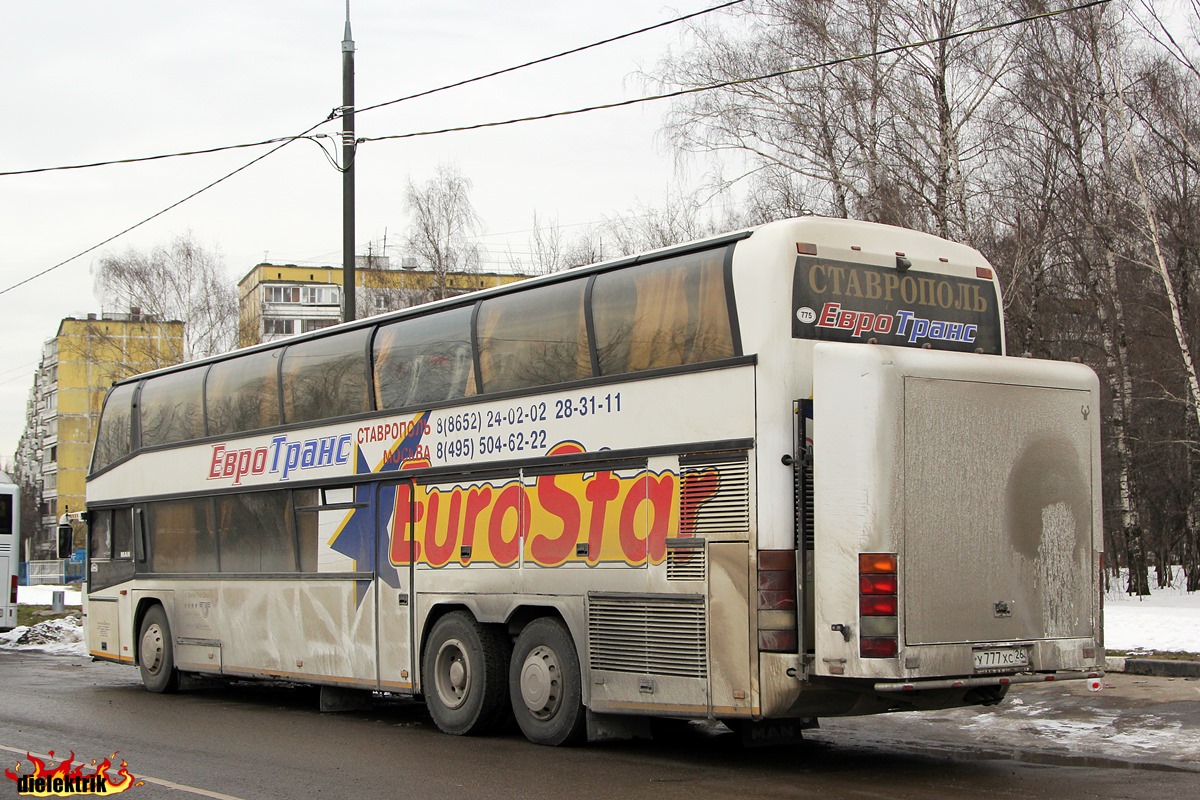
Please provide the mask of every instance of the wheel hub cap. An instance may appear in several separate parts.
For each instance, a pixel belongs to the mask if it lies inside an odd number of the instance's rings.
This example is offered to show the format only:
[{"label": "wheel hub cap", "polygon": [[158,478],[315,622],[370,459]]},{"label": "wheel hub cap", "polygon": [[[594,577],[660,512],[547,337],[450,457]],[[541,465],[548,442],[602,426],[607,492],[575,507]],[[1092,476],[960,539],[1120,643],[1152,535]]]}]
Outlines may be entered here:
[{"label": "wheel hub cap", "polygon": [[539,719],[548,719],[556,713],[561,703],[561,668],[556,654],[551,648],[540,644],[527,655],[521,669],[521,678],[520,682],[522,699],[533,716]]},{"label": "wheel hub cap", "polygon": [[434,685],[442,704],[449,708],[459,708],[468,697],[471,681],[470,665],[465,656],[465,649],[459,640],[448,640],[439,647],[435,663]]},{"label": "wheel hub cap", "polygon": [[156,624],[148,627],[142,639],[140,650],[141,663],[150,673],[156,673],[162,664],[164,648],[161,628]]}]

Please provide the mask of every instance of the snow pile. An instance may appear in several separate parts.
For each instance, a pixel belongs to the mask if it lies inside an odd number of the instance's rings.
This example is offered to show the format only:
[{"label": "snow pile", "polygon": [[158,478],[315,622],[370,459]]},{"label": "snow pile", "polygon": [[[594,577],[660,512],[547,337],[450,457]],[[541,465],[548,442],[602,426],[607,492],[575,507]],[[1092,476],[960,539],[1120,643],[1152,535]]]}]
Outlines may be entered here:
[{"label": "snow pile", "polygon": [[1005,703],[988,713],[979,713],[966,724],[975,727],[997,744],[1016,740],[1022,733],[1034,735],[1043,741],[1047,752],[1066,752],[1076,756],[1098,756],[1155,762],[1179,758],[1188,763],[1200,758],[1200,732],[1181,717],[1155,715],[1156,707],[1147,706],[1145,712],[1130,713],[1120,709],[1092,707],[1086,715],[1064,709],[1067,703],[1062,697],[1041,698],[1033,694],[1028,701],[1019,695],[1008,698]]},{"label": "snow pile", "polygon": [[[1172,585],[1164,588],[1152,588],[1150,596],[1141,598],[1125,594],[1125,573],[1113,580],[1104,598],[1104,622],[1105,648],[1112,650],[1137,651],[1141,650],[1165,652],[1176,651],[1200,653],[1200,592],[1187,593],[1185,589],[1186,579],[1180,566],[1173,567]],[[1151,585],[1156,583],[1155,576],[1151,574]]]},{"label": "snow pile", "polygon": [[6,633],[0,634],[0,647],[5,648],[38,650],[51,653],[69,655],[86,655],[86,647],[84,643],[84,634],[81,621],[76,616],[68,616],[61,619],[49,620],[30,626],[19,626]]}]

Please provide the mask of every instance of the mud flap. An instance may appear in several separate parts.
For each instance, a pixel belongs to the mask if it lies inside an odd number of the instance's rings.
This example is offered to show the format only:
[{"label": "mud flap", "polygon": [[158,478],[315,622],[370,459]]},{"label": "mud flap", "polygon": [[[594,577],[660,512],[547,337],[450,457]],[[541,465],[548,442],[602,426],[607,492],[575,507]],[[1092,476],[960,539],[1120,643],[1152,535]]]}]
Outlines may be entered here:
[{"label": "mud flap", "polygon": [[653,739],[649,719],[644,717],[596,713],[590,709],[586,709],[587,742],[620,741],[635,739]]},{"label": "mud flap", "polygon": [[802,731],[819,727],[818,719],[814,718],[754,721],[746,720],[725,723],[740,735],[744,747],[766,747],[787,744],[795,744],[803,741]]}]

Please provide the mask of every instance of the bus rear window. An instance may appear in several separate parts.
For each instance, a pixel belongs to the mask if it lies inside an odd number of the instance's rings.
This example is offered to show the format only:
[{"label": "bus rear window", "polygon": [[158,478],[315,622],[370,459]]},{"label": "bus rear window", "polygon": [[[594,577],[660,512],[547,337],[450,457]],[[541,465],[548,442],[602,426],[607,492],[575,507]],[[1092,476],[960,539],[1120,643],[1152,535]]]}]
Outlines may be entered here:
[{"label": "bus rear window", "polygon": [[115,387],[109,394],[105,401],[98,428],[91,471],[95,472],[130,454],[131,450],[131,417],[132,401],[136,385],[132,383]]},{"label": "bus rear window", "polygon": [[999,305],[994,283],[990,279],[914,271],[901,272],[893,268],[801,256],[796,261],[793,289],[792,338],[883,344],[1002,355],[1003,345]]}]

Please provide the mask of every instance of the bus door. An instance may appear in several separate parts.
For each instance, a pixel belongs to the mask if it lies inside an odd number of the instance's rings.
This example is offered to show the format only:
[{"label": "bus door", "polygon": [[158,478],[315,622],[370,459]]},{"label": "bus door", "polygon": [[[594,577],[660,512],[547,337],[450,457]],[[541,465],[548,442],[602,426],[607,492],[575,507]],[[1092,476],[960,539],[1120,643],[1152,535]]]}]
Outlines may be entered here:
[{"label": "bus door", "polygon": [[[0,554],[0,631],[10,630],[16,626],[16,611],[17,605],[15,595],[15,583],[10,582],[10,577],[13,573],[10,563],[10,557],[6,551]],[[7,547],[7,545],[0,545],[0,550]]]},{"label": "bus door", "polygon": [[414,610],[413,577],[414,545],[416,517],[415,484],[411,479],[399,482],[379,485],[376,499],[377,517],[376,595],[379,688],[384,691],[409,692],[413,689],[414,666],[412,650]]},{"label": "bus door", "polygon": [[[9,630],[16,626],[17,589],[16,566],[19,555],[16,551],[19,540],[17,533],[19,524],[19,504],[15,486],[5,486],[0,492],[0,631]],[[5,477],[0,472],[0,480]]]}]

